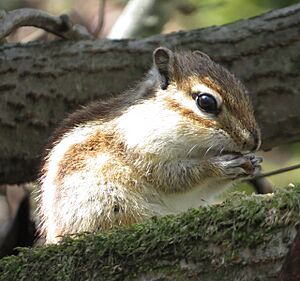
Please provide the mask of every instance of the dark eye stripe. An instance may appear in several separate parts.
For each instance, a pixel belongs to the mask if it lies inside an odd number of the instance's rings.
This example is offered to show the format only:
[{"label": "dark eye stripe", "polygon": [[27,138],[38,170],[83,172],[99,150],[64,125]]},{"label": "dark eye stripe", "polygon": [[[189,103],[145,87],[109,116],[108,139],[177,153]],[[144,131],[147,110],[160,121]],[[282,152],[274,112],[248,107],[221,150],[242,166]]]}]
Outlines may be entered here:
[{"label": "dark eye stripe", "polygon": [[207,118],[204,117],[204,118],[195,113],[194,111],[184,107],[179,103],[175,100],[172,99],[168,97],[164,99],[168,108],[172,109],[172,110],[177,112],[186,118],[190,119],[191,120],[196,121],[208,128],[216,128],[217,124],[216,120],[211,119]]}]

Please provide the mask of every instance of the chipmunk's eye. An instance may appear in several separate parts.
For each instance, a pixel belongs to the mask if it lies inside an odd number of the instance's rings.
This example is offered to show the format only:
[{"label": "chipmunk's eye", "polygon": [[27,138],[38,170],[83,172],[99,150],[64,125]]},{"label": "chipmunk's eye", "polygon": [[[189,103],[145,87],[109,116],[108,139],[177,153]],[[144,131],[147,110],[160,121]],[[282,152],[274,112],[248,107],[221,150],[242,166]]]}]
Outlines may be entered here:
[{"label": "chipmunk's eye", "polygon": [[216,114],[219,112],[218,105],[216,99],[210,94],[206,93],[203,93],[199,94],[193,94],[193,98],[194,98],[199,109],[208,113]]}]

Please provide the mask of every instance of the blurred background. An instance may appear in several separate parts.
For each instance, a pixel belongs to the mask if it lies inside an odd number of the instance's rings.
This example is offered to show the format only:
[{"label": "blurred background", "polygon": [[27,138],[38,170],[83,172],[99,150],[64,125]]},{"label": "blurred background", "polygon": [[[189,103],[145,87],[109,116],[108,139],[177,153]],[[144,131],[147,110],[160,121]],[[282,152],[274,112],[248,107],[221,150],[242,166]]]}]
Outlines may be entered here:
[{"label": "blurred background", "polygon": [[[55,15],[68,14],[73,22],[84,25],[90,33],[94,34],[99,38],[142,38],[161,33],[167,33],[182,30],[190,30],[215,25],[223,25],[238,20],[255,16],[269,11],[273,9],[291,5],[299,1],[286,0],[185,0],[98,0],[0,0],[0,9],[9,10],[21,8],[34,8],[43,10]],[[268,152],[259,152],[264,158],[263,168],[265,172],[291,165],[300,163],[300,144],[292,144],[276,148]],[[20,205],[25,195],[11,196],[10,192],[14,192],[15,188],[7,188],[3,185],[0,189],[0,223],[0,247],[1,245],[1,232],[5,228],[7,233],[7,218],[13,218],[17,216],[17,208],[11,208],[15,204]],[[49,35],[42,30],[31,27],[24,27],[15,31],[7,38],[8,42],[25,42],[39,40],[49,41],[58,39],[53,35]],[[300,170],[289,172],[268,178],[275,187],[287,186],[289,183],[300,182]],[[246,183],[242,183],[235,188],[250,193],[254,191],[253,187]],[[28,184],[25,189],[31,191],[35,188],[35,184]],[[25,220],[21,216],[20,220]]]},{"label": "blurred background", "polygon": [[[159,6],[169,3],[171,4],[168,11],[170,18],[168,23],[164,28],[165,32],[174,31],[180,29],[190,29],[204,27],[212,25],[220,25],[234,21],[239,19],[251,17],[269,11],[273,9],[291,5],[300,1],[290,0],[245,0],[241,1],[237,0],[161,0],[152,2]],[[101,4],[102,0],[0,0],[0,9],[10,10],[14,9],[27,7],[36,8],[48,11],[52,14],[58,15],[62,13],[70,13],[70,11],[77,13],[92,29],[97,21],[98,11]],[[107,33],[128,2],[130,0],[106,0],[105,7],[105,24]],[[147,2],[147,0],[138,0],[139,3]]]}]

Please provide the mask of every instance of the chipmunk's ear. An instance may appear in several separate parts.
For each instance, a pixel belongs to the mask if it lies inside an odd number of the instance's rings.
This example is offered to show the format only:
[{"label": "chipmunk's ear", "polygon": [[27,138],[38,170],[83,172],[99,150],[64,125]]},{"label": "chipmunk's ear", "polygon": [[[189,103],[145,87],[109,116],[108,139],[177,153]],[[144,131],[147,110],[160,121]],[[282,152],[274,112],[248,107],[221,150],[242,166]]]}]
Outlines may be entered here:
[{"label": "chipmunk's ear", "polygon": [[157,69],[161,77],[161,87],[162,89],[166,89],[168,87],[172,70],[173,68],[174,57],[174,53],[170,50],[167,48],[163,47],[159,47],[154,50],[153,55],[153,61],[154,65]]},{"label": "chipmunk's ear", "polygon": [[192,52],[194,53],[193,54],[200,56],[209,60],[211,60],[211,58],[206,54],[200,51],[196,50]]}]

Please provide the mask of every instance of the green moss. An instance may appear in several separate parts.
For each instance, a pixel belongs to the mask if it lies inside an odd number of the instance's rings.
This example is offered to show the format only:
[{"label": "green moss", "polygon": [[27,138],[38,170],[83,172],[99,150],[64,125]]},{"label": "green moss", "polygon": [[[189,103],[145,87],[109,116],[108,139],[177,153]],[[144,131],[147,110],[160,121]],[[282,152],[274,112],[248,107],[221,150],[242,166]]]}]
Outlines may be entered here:
[{"label": "green moss", "polygon": [[[117,228],[105,233],[79,235],[75,239],[67,238],[62,244],[40,247],[33,249],[22,249],[19,256],[12,256],[0,260],[0,280],[124,280],[132,280],[135,274],[148,271],[163,270],[170,272],[179,271],[179,261],[183,258],[203,261],[203,265],[214,262],[216,266],[220,262],[225,260],[228,264],[235,262],[236,252],[240,249],[253,248],[269,241],[275,233],[284,227],[297,224],[300,220],[300,186],[280,190],[274,195],[260,196],[256,195],[248,196],[238,193],[233,195],[230,199],[219,205],[205,207],[197,209],[192,209],[182,215],[159,218],[154,218],[144,223],[134,225],[128,228]],[[214,253],[210,245],[217,245],[223,253]]]}]

